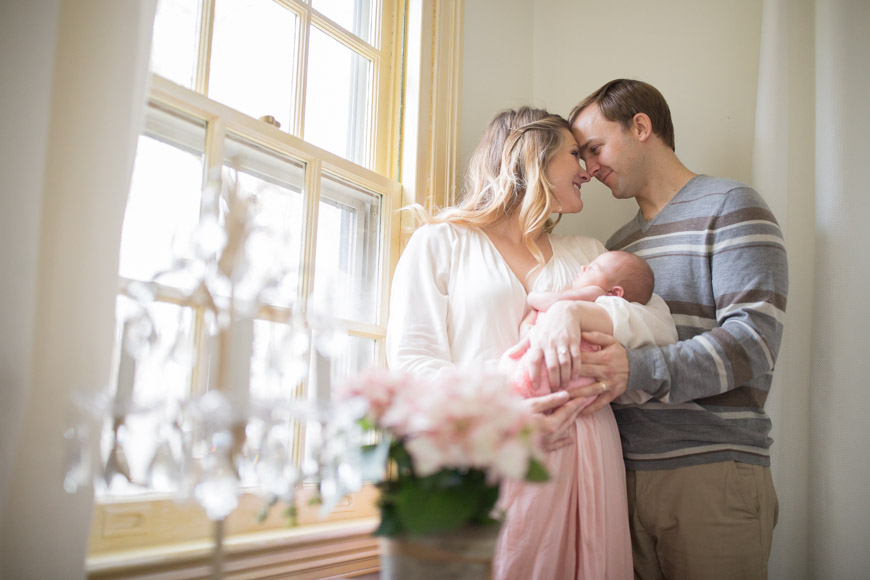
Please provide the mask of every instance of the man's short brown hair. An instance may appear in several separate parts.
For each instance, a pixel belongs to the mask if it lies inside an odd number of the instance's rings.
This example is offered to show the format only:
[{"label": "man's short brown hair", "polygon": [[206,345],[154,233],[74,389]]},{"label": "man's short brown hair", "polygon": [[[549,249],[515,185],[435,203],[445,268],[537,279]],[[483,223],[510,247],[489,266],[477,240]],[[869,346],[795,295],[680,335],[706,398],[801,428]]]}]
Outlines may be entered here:
[{"label": "man's short brown hair", "polygon": [[630,129],[635,114],[644,113],[650,118],[653,132],[667,144],[671,149],[675,151],[674,129],[668,104],[660,92],[653,86],[642,81],[623,79],[616,79],[607,83],[587,97],[574,108],[569,117],[569,122],[572,126],[580,114],[591,105],[597,104],[604,118],[613,122],[619,122],[624,129]]}]

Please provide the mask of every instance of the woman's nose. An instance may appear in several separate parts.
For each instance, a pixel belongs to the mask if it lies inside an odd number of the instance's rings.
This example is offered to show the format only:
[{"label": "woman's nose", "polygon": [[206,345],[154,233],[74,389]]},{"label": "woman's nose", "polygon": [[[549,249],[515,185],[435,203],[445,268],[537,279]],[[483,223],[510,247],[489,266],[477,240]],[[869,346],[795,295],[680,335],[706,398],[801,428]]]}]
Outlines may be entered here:
[{"label": "woman's nose", "polygon": [[579,176],[583,184],[584,183],[590,181],[592,176],[590,174],[586,169],[581,166]]}]

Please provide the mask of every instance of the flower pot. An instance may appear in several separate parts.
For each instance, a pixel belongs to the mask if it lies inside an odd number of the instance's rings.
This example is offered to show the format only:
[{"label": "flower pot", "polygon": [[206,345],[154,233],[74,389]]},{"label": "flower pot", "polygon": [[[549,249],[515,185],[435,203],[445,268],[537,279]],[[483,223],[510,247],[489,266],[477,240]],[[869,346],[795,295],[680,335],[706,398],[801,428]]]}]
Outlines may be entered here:
[{"label": "flower pot", "polygon": [[443,533],[420,536],[403,536],[392,538],[382,537],[380,541],[381,551],[381,580],[449,580],[453,579],[472,580],[490,580],[492,573],[492,561],[498,537],[499,526],[490,526],[468,527]]}]

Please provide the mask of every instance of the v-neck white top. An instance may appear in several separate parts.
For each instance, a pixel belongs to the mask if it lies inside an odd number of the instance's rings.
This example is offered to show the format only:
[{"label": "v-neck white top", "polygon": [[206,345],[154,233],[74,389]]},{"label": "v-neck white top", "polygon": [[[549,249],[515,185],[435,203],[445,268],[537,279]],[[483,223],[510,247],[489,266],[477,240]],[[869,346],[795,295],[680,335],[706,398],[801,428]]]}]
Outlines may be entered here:
[{"label": "v-neck white top", "polygon": [[[427,224],[413,234],[397,265],[393,280],[386,343],[389,368],[431,377],[447,367],[496,369],[501,355],[519,341],[519,326],[528,309],[526,290],[488,237],[480,230],[449,224]],[[538,273],[532,285],[533,291],[560,291],[568,288],[580,269],[606,250],[601,242],[591,237],[550,235],[553,256]],[[659,328],[674,328],[669,311],[662,299],[655,295],[646,306],[614,297],[596,302],[607,309],[613,321],[614,337],[623,344],[630,344],[632,336],[656,332]]]}]

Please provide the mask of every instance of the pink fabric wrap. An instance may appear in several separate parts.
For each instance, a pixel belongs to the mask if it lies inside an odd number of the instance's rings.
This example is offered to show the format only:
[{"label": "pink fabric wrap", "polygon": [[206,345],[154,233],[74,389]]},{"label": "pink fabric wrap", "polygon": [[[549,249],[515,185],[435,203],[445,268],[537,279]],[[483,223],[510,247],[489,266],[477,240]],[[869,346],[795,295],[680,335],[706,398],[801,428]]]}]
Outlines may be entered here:
[{"label": "pink fabric wrap", "polygon": [[607,405],[591,416],[580,416],[570,434],[574,444],[546,454],[545,461],[551,480],[543,484],[513,481],[502,483],[498,506],[506,511],[507,519],[503,525],[493,565],[493,579],[498,580],[632,580],[633,570],[625,485],[625,474],[619,435],[611,408]]},{"label": "pink fabric wrap", "polygon": [[[493,567],[493,579],[499,580],[559,579],[564,580],[629,580],[634,577],[625,487],[625,475],[620,438],[610,404],[592,415],[578,417],[570,432],[573,444],[546,454],[545,465],[552,479],[544,484],[513,481],[502,483],[498,506],[508,515],[501,532]],[[511,376],[515,390],[526,398],[551,393],[546,367],[542,365],[537,382],[531,380],[526,351],[502,356],[499,369]],[[597,382],[593,377],[579,377],[561,388],[570,390]],[[594,351],[600,348],[588,343],[581,343],[581,351]],[[588,397],[587,404],[596,398]]]}]

